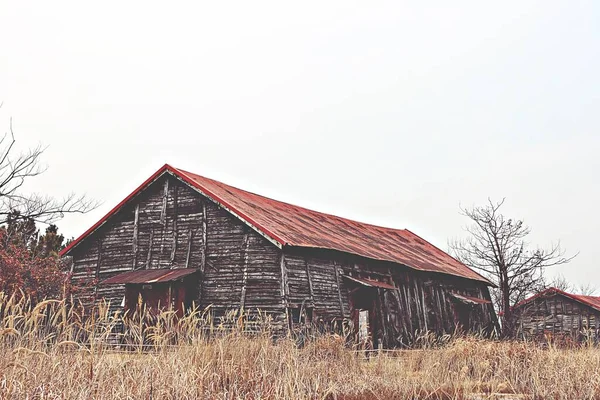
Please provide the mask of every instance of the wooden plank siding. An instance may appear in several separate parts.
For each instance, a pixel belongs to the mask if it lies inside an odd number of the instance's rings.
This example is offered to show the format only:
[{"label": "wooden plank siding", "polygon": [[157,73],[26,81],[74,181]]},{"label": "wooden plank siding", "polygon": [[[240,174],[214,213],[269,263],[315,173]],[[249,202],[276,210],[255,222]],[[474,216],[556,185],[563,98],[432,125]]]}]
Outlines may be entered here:
[{"label": "wooden plank siding", "polygon": [[[251,312],[259,309],[269,314],[277,326],[294,329],[306,323],[299,316],[299,309],[311,309],[311,323],[331,323],[353,320],[357,311],[356,296],[373,296],[372,310],[373,334],[386,347],[402,346],[413,341],[417,332],[433,331],[437,334],[452,333],[460,323],[461,306],[451,294],[457,293],[489,300],[489,292],[484,282],[461,278],[439,273],[421,272],[396,263],[373,260],[336,251],[284,246],[283,250],[224,209],[183,182],[165,173],[127,203],[92,234],[71,251],[73,258],[73,285],[83,287],[78,293],[79,298],[86,306],[101,298],[111,301],[111,311],[119,310],[125,293],[124,285],[97,285],[97,282],[133,269],[180,268],[198,268],[198,305],[203,308],[210,306],[215,317],[219,318],[229,311],[241,308]],[[470,307],[468,330],[489,332],[497,323],[492,305],[484,304]],[[348,280],[346,276],[371,279],[391,285],[396,289],[362,288]]]},{"label": "wooden plank siding", "polygon": [[566,296],[554,292],[552,295],[539,297],[515,309],[515,313],[517,332],[517,337],[530,340],[544,339],[549,337],[566,336],[578,341],[589,339],[597,341],[600,330],[600,311]]},{"label": "wooden plank siding", "polygon": [[[430,331],[437,334],[454,333],[460,322],[458,314],[460,306],[450,294],[455,293],[490,300],[488,288],[482,283],[440,274],[424,273],[392,263],[371,260],[331,251],[295,248],[286,250],[286,264],[289,283],[289,307],[313,306],[314,319],[326,322],[351,318],[354,311],[349,295],[350,289],[347,279],[340,279],[339,291],[335,272],[337,268],[338,274],[381,281],[395,286],[396,290],[380,289],[371,289],[377,291],[377,318],[379,318],[379,331],[375,336],[381,338],[384,347],[394,347],[413,342],[416,333]],[[495,313],[491,304],[471,306],[471,324],[463,329],[476,333],[490,334],[497,324]],[[342,309],[338,296],[342,297]]]},{"label": "wooden plank siding", "polygon": [[199,306],[205,307],[212,305],[216,317],[224,315],[226,311],[240,306],[244,264],[246,268],[246,283],[245,308],[250,309],[260,308],[277,315],[276,319],[282,320],[284,311],[276,291],[280,284],[279,250],[263,237],[244,225],[237,219],[178,180],[163,176],[126,205],[112,218],[72,252],[74,262],[72,279],[74,286],[83,286],[78,298],[88,306],[95,300],[102,298],[111,301],[111,310],[119,310],[124,294],[124,285],[96,285],[97,282],[133,269],[176,268],[194,268],[205,269],[200,284]]}]

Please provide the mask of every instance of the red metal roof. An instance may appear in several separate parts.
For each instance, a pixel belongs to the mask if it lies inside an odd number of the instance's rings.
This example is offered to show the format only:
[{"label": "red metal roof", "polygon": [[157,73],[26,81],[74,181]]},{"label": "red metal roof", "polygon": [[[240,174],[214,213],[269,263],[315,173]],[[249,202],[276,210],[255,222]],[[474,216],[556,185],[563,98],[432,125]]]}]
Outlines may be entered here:
[{"label": "red metal roof", "polygon": [[287,246],[329,249],[357,255],[372,259],[398,263],[417,270],[442,273],[479,281],[491,284],[486,279],[449,255],[412,232],[408,230],[381,227],[315,211],[275,200],[239,189],[214,180],[166,165],[165,165],[97,223],[62,251],[60,255],[65,255],[85,237],[103,224],[110,216],[148,184],[167,171],[184,181],[234,214],[282,247]]},{"label": "red metal roof", "polygon": [[528,298],[523,300],[516,304],[512,308],[514,309],[522,306],[538,298],[546,296],[550,296],[554,294],[559,294],[572,299],[576,301],[600,311],[600,296],[590,296],[580,295],[568,293],[556,288],[551,287],[536,294]]},{"label": "red metal roof", "polygon": [[375,280],[364,278],[358,278],[346,275],[342,276],[347,279],[355,282],[367,287],[374,287],[386,289],[396,289],[396,287],[395,286],[388,283],[383,282]]},{"label": "red metal roof", "polygon": [[197,269],[187,268],[183,268],[179,269],[159,269],[135,270],[122,273],[102,281],[100,284],[145,284],[167,282],[174,281],[197,272]]}]

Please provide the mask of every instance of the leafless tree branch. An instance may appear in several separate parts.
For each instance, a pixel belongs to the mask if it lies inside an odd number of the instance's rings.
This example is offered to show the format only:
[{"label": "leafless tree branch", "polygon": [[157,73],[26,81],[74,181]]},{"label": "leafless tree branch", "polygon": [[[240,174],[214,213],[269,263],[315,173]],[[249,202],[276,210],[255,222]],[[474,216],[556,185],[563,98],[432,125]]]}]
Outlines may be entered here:
[{"label": "leafless tree branch", "polygon": [[492,290],[492,297],[498,310],[502,311],[502,322],[504,334],[508,336],[513,333],[512,306],[534,292],[541,290],[545,287],[543,272],[546,268],[567,263],[577,255],[567,257],[559,242],[548,249],[537,248],[532,250],[526,240],[531,231],[529,227],[525,225],[523,221],[507,218],[499,211],[506,199],[496,202],[489,199],[485,206],[466,208],[460,207],[461,214],[467,217],[472,223],[464,229],[469,235],[466,239],[450,241],[449,246],[454,256],[465,264],[479,271],[498,287]]},{"label": "leafless tree branch", "polygon": [[47,148],[40,145],[22,152],[17,152],[15,145],[16,141],[11,118],[9,126],[9,131],[4,134],[0,140],[0,224],[7,223],[9,216],[32,220],[43,223],[51,223],[61,218],[66,214],[89,212],[98,206],[97,202],[86,197],[70,194],[63,198],[59,199],[35,193],[22,193],[23,185],[31,179],[40,175],[46,171],[47,167],[41,164],[41,156]]}]

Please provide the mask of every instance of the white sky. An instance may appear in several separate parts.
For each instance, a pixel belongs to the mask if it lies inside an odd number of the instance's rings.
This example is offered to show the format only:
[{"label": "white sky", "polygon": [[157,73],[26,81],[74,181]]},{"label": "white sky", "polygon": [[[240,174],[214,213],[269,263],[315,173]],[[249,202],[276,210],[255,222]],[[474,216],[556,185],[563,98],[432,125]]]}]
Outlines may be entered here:
[{"label": "white sky", "polygon": [[60,196],[74,190],[105,202],[95,212],[67,217],[58,224],[65,235],[77,237],[163,164],[167,163],[258,193],[311,208],[385,226],[410,229],[446,250],[448,239],[463,236],[466,219],[459,215],[459,204],[468,206],[506,197],[505,215],[524,219],[532,228],[531,243],[546,247],[559,239],[569,253],[581,253],[570,265],[553,269],[577,285],[589,282],[600,286],[599,241],[600,167],[600,2],[532,1],[490,3],[477,1],[427,7],[424,2],[371,4],[347,2],[239,2],[5,1],[0,0],[0,128],[6,132],[11,116],[20,149],[42,143],[49,146],[44,159],[50,169],[27,188]]}]

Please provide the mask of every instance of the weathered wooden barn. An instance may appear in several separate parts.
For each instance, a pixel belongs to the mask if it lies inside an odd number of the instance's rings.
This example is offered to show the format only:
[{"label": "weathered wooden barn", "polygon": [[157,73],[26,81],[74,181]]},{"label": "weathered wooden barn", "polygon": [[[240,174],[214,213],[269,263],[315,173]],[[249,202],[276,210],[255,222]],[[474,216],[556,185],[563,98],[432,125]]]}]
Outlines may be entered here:
[{"label": "weathered wooden barn", "polygon": [[202,307],[210,306],[216,318],[233,309],[258,310],[269,313],[282,329],[293,329],[309,324],[353,321],[358,336],[389,347],[399,346],[412,340],[416,332],[452,333],[458,326],[468,331],[489,332],[496,326],[496,316],[490,301],[487,280],[450,256],[410,231],[380,227],[314,211],[247,192],[201,176],[165,165],[62,252],[62,256],[72,256],[72,283],[88,288],[79,295],[83,303],[91,303],[101,298],[110,300],[113,308],[130,308],[141,297],[149,308],[172,307],[180,313],[193,302]]},{"label": "weathered wooden barn", "polygon": [[532,340],[562,337],[566,337],[578,341],[590,339],[597,341],[600,330],[600,297],[571,294],[555,288],[549,288],[520,302],[513,307],[513,311],[516,323],[517,337]]}]

